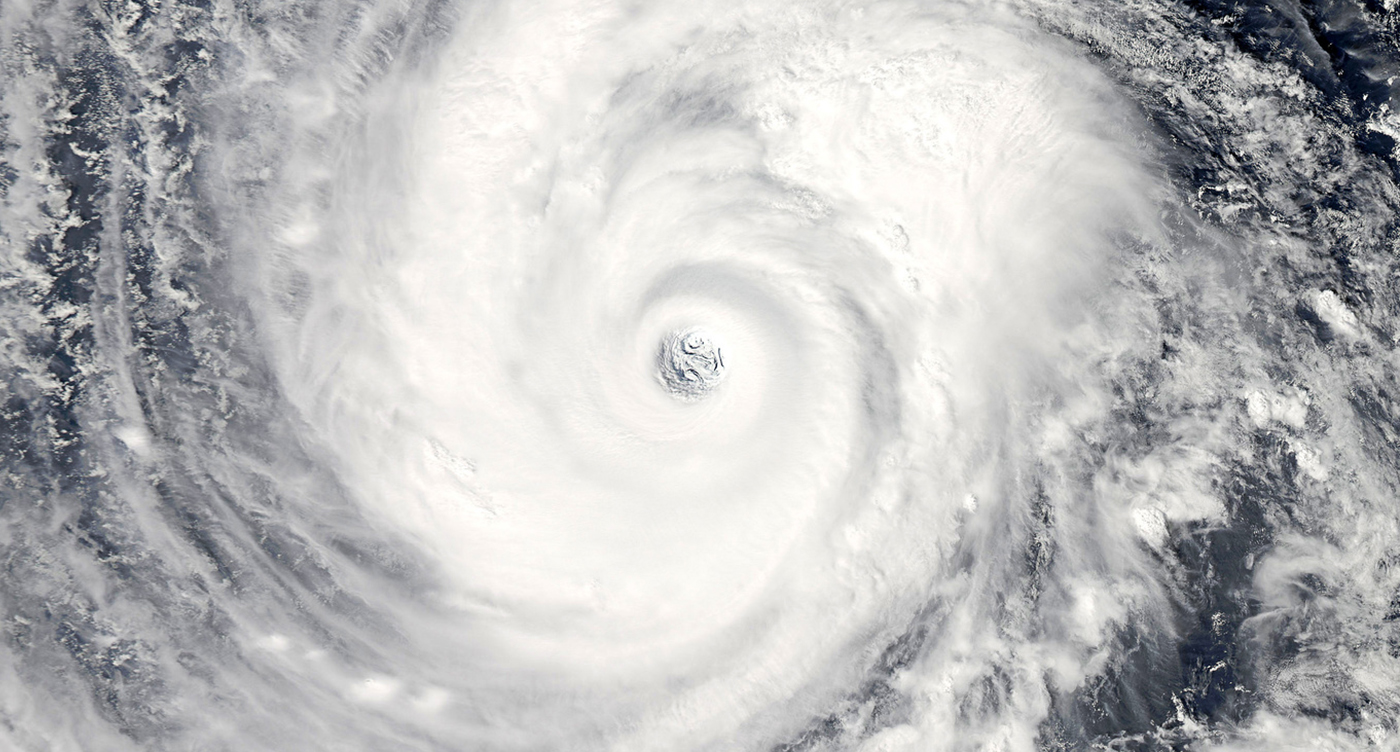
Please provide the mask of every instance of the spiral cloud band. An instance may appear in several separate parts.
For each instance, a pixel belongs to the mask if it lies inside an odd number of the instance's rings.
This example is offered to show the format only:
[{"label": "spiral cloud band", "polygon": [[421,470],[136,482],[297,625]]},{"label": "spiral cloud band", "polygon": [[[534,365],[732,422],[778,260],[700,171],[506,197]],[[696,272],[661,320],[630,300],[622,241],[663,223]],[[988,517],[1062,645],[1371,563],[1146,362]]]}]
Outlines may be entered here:
[{"label": "spiral cloud band", "polygon": [[0,5],[2,92],[4,471],[0,494],[0,740],[19,750],[721,750],[1384,749],[1400,742],[1400,408],[1396,408],[1397,121],[1388,101],[1400,66],[1400,34],[1389,3],[755,2],[411,2],[405,0]]}]

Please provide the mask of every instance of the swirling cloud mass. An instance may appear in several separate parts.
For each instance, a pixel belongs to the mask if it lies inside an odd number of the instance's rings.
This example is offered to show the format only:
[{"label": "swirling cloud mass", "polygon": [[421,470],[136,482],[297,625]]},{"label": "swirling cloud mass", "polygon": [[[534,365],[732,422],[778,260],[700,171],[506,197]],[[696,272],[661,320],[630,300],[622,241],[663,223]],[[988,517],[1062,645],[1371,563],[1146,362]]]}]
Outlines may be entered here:
[{"label": "swirling cloud mass", "polygon": [[0,453],[0,747],[18,750],[1244,750],[1389,749],[1400,743],[1400,440],[1395,82],[1400,48],[1394,0],[1168,2],[583,2],[51,0],[0,5],[3,449]]}]

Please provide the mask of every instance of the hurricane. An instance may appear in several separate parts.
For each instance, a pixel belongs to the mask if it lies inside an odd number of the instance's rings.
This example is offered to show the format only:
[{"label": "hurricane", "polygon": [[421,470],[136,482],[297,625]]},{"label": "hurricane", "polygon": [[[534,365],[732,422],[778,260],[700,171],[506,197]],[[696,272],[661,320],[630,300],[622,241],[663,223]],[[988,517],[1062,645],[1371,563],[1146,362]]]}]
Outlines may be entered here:
[{"label": "hurricane", "polygon": [[0,12],[0,747],[21,752],[991,751],[1088,750],[1388,750],[1400,745],[1400,197],[1400,11],[1394,0],[744,0],[9,0]]}]

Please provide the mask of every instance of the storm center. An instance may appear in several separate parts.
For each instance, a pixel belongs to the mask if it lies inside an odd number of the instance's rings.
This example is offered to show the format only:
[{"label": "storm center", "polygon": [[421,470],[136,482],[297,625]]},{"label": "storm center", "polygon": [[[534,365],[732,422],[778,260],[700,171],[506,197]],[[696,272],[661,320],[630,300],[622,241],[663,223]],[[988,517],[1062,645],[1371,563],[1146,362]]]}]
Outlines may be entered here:
[{"label": "storm center", "polygon": [[722,382],[726,368],[721,349],[716,340],[706,332],[696,329],[686,329],[672,332],[665,337],[660,344],[657,357],[657,376],[662,385],[677,399],[687,402],[693,402],[704,398]]}]

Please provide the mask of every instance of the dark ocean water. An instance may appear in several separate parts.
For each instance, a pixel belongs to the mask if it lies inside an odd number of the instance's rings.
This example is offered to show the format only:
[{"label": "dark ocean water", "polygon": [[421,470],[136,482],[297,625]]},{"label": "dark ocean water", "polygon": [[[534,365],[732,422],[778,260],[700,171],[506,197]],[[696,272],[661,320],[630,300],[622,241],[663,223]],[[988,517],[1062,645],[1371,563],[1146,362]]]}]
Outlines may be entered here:
[{"label": "dark ocean water", "polygon": [[[1400,237],[1396,223],[1400,8],[1388,2],[1025,2],[1009,3],[642,5],[296,2],[12,3],[0,5],[0,563],[0,748],[20,750],[465,750],[528,749],[999,750],[1381,750],[1400,746]],[[702,325],[727,366],[720,386],[674,401],[653,373],[660,342]]]}]

